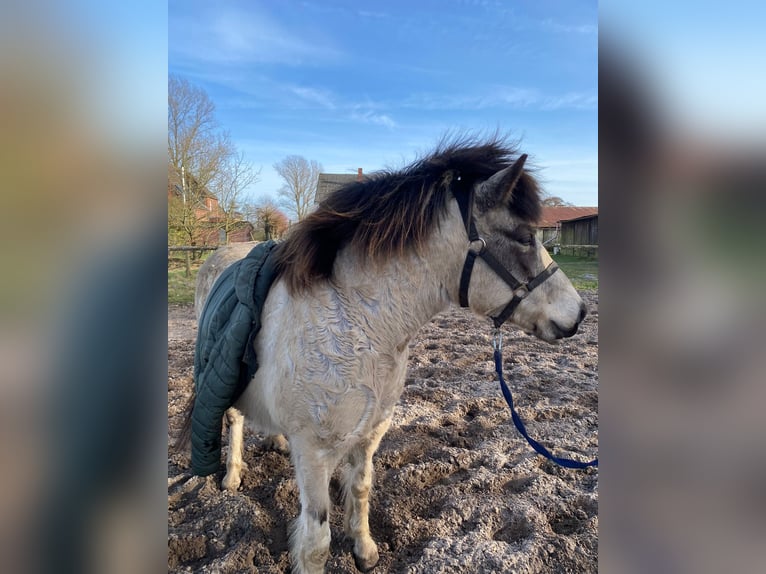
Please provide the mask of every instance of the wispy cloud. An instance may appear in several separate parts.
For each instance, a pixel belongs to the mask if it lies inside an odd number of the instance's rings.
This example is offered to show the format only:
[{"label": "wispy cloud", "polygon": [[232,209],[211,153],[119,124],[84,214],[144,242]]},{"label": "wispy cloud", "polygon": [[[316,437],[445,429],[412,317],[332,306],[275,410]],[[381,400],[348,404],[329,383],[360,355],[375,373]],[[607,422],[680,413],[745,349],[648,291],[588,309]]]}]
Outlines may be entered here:
[{"label": "wispy cloud", "polygon": [[533,106],[539,103],[540,96],[537,90],[525,88],[511,87],[504,87],[484,97],[482,102],[485,107],[496,107],[499,105],[504,105],[523,108]]},{"label": "wispy cloud", "polygon": [[390,17],[387,13],[381,12],[372,11],[364,10],[360,10],[356,13],[361,17],[365,18],[380,19],[388,18]]},{"label": "wispy cloud", "polygon": [[557,110],[561,109],[578,110],[593,110],[597,109],[598,103],[598,97],[597,93],[570,92],[559,96],[551,96],[542,99],[540,107],[543,110]]},{"label": "wispy cloud", "polygon": [[583,110],[596,109],[598,104],[598,97],[596,93],[576,92],[571,92],[559,95],[548,95],[531,88],[507,87],[498,87],[481,95],[468,94],[447,96],[439,94],[421,93],[406,99],[403,103],[404,107],[428,110],[471,110],[497,108],[526,109],[536,109],[544,111],[566,110]]},{"label": "wispy cloud", "polygon": [[556,32],[586,35],[596,35],[598,32],[598,26],[591,24],[583,24],[579,25],[563,24],[550,19],[546,19],[541,22],[542,28]]},{"label": "wispy cloud", "polygon": [[180,15],[170,21],[169,25],[173,48],[176,53],[187,58],[204,62],[232,64],[261,63],[295,65],[333,61],[342,57],[341,52],[326,38],[318,38],[316,31],[310,28],[298,30],[287,28],[264,11],[255,11],[251,6],[247,11],[232,9],[221,12],[211,10],[192,19]]},{"label": "wispy cloud", "polygon": [[249,87],[243,89],[240,93],[249,93],[256,101],[240,97],[227,101],[231,107],[253,108],[257,107],[262,108],[272,102],[279,101],[280,107],[295,110],[320,109],[328,112],[322,117],[345,121],[350,120],[364,124],[381,126],[391,129],[398,127],[397,122],[385,111],[390,107],[385,103],[367,98],[360,100],[349,100],[326,88],[317,86],[305,86],[273,82],[267,85],[262,85],[260,90],[255,90]]},{"label": "wispy cloud", "polygon": [[326,109],[335,110],[337,107],[334,95],[330,91],[315,88],[294,86],[288,89],[300,98],[310,103],[316,104]]},{"label": "wispy cloud", "polygon": [[371,110],[362,110],[356,109],[351,112],[349,117],[353,120],[371,124],[383,126],[390,129],[397,127],[396,123],[389,115],[375,112]]}]

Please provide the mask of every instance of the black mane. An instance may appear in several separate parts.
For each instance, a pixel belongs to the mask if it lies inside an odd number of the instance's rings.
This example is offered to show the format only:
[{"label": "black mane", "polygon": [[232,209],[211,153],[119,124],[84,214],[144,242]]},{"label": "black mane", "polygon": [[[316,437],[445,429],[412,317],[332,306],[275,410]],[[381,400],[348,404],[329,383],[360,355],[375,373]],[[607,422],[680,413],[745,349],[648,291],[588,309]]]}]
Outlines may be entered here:
[{"label": "black mane", "polygon": [[[285,277],[291,290],[298,292],[308,288],[316,278],[330,278],[337,251],[350,244],[365,252],[369,258],[386,258],[409,249],[418,249],[437,223],[439,217],[445,210],[450,194],[466,193],[473,186],[512,164],[519,155],[516,148],[497,136],[483,142],[470,138],[442,141],[435,151],[398,171],[383,171],[372,174],[364,180],[351,183],[335,191],[319,204],[318,208],[293,228],[277,253],[277,274]],[[539,219],[541,209],[537,181],[525,170],[515,189],[509,209],[522,219],[534,223]]]}]

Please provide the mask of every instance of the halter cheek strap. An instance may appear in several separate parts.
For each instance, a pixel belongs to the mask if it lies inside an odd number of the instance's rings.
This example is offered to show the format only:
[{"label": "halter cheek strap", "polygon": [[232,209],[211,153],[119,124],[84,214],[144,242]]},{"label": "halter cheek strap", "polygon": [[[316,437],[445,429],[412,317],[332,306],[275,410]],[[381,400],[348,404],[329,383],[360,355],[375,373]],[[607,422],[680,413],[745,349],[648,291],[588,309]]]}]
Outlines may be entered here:
[{"label": "halter cheek strap", "polygon": [[460,279],[459,296],[459,302],[461,307],[468,307],[468,289],[473,268],[475,261],[478,256],[478,252],[476,252],[469,250],[464,264]]},{"label": "halter cheek strap", "polygon": [[[470,248],[466,256],[460,279],[459,294],[459,300],[461,307],[468,307],[468,292],[472,273],[477,257],[481,257],[490,268],[515,292],[511,300],[496,317],[492,317],[495,327],[498,328],[509,319],[522,300],[533,290],[555,273],[558,268],[557,264],[551,260],[542,272],[526,283],[517,280],[493,254],[487,250],[486,242],[478,233],[473,216],[474,192],[472,186],[467,192],[454,194],[459,207],[470,244],[481,242],[481,247],[477,250]],[[457,181],[461,181],[458,175]]]},{"label": "halter cheek strap", "polygon": [[[486,250],[486,243],[479,235],[473,217],[473,208],[474,204],[472,187],[467,193],[460,193],[454,194],[457,201],[468,237],[469,243],[481,242],[481,246],[477,252],[472,249],[468,251],[461,275],[460,279],[459,296],[459,300],[461,307],[468,307],[468,290],[471,276],[476,259],[480,254]],[[460,176],[458,176],[456,181],[460,181]]]}]

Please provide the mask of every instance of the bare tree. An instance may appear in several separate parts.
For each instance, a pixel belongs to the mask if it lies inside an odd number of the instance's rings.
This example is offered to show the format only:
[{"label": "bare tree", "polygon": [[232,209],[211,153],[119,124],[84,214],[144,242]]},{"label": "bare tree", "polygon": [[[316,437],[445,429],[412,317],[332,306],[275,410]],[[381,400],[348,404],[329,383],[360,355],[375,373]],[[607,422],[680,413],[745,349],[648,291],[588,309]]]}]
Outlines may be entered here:
[{"label": "bare tree", "polygon": [[243,193],[245,189],[257,182],[260,174],[260,169],[256,170],[245,159],[244,153],[234,153],[225,158],[221,166],[218,174],[211,183],[210,188],[218,201],[219,211],[217,221],[218,228],[223,231],[226,243],[229,243],[229,234],[244,217],[242,211],[244,206]]},{"label": "bare tree", "polygon": [[560,197],[556,196],[547,196],[542,199],[542,205],[550,207],[563,206],[573,206],[573,204],[565,201]]},{"label": "bare tree", "polygon": [[176,76],[170,76],[168,86],[168,146],[169,180],[168,216],[169,238],[176,237],[188,244],[195,245],[204,227],[202,214],[206,212],[208,199],[211,193],[209,187],[216,178],[220,177],[227,161],[235,152],[228,135],[221,128],[215,116],[215,106],[205,91]]},{"label": "bare tree", "polygon": [[222,131],[220,125],[215,116],[215,105],[204,90],[191,84],[186,79],[170,75],[168,87],[168,149],[169,161],[179,172],[182,168],[193,177],[197,186],[204,189],[218,173],[222,163],[234,150],[228,135]]},{"label": "bare tree", "polygon": [[303,219],[309,212],[314,201],[318,177],[323,168],[315,159],[310,161],[301,156],[291,155],[274,164],[274,168],[284,180],[286,184],[277,192],[281,199],[281,205],[299,220]]},{"label": "bare tree", "polygon": [[264,240],[275,239],[280,239],[288,229],[289,225],[289,221],[286,215],[281,211],[273,200],[268,198],[262,199],[255,203],[249,204],[245,208],[249,220],[258,228],[262,229]]}]

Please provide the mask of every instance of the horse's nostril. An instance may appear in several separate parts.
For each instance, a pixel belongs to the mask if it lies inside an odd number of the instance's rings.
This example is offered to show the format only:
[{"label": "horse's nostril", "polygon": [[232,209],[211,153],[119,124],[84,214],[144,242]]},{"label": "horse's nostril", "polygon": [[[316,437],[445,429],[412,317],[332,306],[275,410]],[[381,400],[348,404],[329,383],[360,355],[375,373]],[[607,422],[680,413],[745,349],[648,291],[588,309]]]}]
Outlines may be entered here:
[{"label": "horse's nostril", "polygon": [[579,323],[575,323],[571,328],[567,329],[564,328],[554,321],[550,321],[555,338],[559,339],[562,338],[567,338],[572,336],[577,333]]}]

